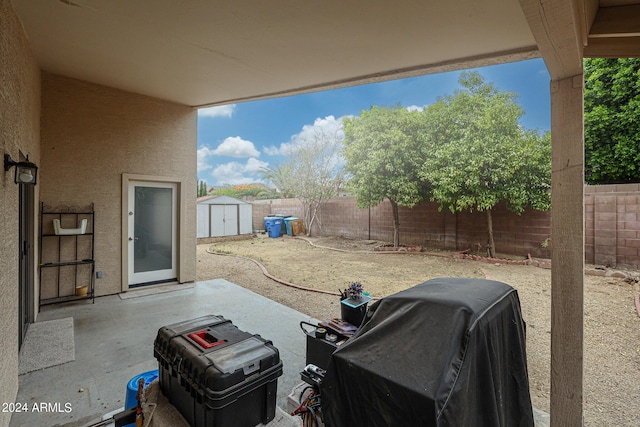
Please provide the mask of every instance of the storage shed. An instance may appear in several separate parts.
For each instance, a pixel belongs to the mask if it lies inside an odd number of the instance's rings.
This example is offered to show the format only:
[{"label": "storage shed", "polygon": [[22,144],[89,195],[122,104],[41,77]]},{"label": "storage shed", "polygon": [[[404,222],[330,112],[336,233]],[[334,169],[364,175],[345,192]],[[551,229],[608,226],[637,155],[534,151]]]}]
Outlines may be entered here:
[{"label": "storage shed", "polygon": [[252,231],[252,204],[227,196],[206,196],[197,199],[197,238],[232,236],[243,234],[250,234]]}]

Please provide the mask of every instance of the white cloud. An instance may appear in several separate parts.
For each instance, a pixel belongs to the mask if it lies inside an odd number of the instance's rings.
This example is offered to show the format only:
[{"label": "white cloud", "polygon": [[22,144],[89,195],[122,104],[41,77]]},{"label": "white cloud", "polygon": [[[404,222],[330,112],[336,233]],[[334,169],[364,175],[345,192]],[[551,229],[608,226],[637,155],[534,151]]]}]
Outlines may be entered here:
[{"label": "white cloud", "polygon": [[421,112],[425,109],[426,105],[424,106],[419,106],[413,105],[406,107],[406,109],[411,112],[416,111]]},{"label": "white cloud", "polygon": [[[262,150],[265,154],[274,156],[281,155],[289,155],[295,148],[296,144],[293,142],[288,142],[284,143],[281,143],[280,146],[265,146]],[[291,137],[294,138],[297,134]]]},{"label": "white cloud", "polygon": [[244,164],[239,162],[231,162],[220,165],[213,169],[211,175],[215,180],[217,185],[231,184],[231,185],[251,183],[260,181],[261,179],[260,173],[262,168],[266,168],[269,164],[254,158],[249,158]]},{"label": "white cloud", "polygon": [[342,122],[342,118],[336,119],[332,114],[322,119],[317,117],[312,125],[304,125],[300,133],[297,134],[292,137],[292,142],[297,144],[311,139],[320,132],[326,135],[333,136],[335,135],[338,138],[344,138],[344,134]]},{"label": "white cloud", "polygon": [[212,166],[208,162],[209,157],[213,156],[213,150],[205,146],[202,146],[197,151],[197,170],[202,171],[210,169]]},{"label": "white cloud", "polygon": [[228,117],[230,118],[233,114],[236,108],[236,104],[230,104],[228,105],[218,106],[203,108],[198,109],[198,117]]},{"label": "white cloud", "polygon": [[340,139],[344,139],[344,134],[342,122],[343,116],[337,119],[332,115],[322,118],[316,118],[313,124],[308,124],[304,125],[299,133],[292,135],[289,142],[281,143],[279,147],[274,146],[264,147],[263,152],[268,155],[288,155],[298,146],[314,139],[317,135],[321,134]]},{"label": "white cloud", "polygon": [[235,137],[227,137],[212,153],[216,155],[234,157],[238,158],[257,157],[261,154],[255,147],[254,144],[250,141],[245,140],[237,136]]},{"label": "white cloud", "polygon": [[273,156],[281,154],[280,153],[279,148],[274,146],[266,146],[261,150],[267,155]]},{"label": "white cloud", "polygon": [[261,161],[255,158],[249,158],[246,163],[245,168],[245,172],[255,174],[261,172],[262,169],[268,167],[269,164],[267,162]]}]

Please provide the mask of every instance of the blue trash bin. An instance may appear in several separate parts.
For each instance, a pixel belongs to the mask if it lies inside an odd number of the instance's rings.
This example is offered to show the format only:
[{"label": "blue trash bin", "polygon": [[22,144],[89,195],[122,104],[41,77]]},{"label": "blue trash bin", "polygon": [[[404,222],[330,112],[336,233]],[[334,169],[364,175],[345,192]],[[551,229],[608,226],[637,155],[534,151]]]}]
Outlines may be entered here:
[{"label": "blue trash bin", "polygon": [[283,214],[275,214],[274,216],[281,220],[281,224],[280,233],[281,236],[285,234],[286,232],[286,225],[284,221],[286,219],[291,217],[291,215]]},{"label": "blue trash bin", "polygon": [[271,215],[264,217],[264,230],[268,232],[270,226],[273,221],[277,219],[273,216]]},{"label": "blue trash bin", "polygon": [[272,238],[276,238],[280,237],[282,220],[278,218],[277,218],[270,222],[268,230],[268,236]]},{"label": "blue trash bin", "polygon": [[273,217],[269,216],[271,217],[265,217],[264,220],[265,226],[265,230],[268,234],[272,227],[274,222],[280,220],[277,218]]},{"label": "blue trash bin", "polygon": [[290,215],[280,214],[270,214],[264,218],[264,223],[265,231],[269,234],[269,229],[272,224],[276,221],[280,221],[280,228],[279,235],[273,237],[278,237],[282,235],[286,232],[286,229],[282,222],[286,218],[290,218]]}]

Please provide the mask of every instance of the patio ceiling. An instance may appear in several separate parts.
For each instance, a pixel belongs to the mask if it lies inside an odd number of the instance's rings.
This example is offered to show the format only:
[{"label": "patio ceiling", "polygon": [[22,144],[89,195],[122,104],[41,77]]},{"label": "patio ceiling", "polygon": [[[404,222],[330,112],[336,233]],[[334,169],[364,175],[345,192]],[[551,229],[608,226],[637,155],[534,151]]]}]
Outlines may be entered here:
[{"label": "patio ceiling", "polygon": [[[326,0],[321,2],[286,0],[248,2],[228,1],[118,0],[13,0],[14,6],[21,19],[40,67],[49,72],[193,106],[213,105],[303,92],[529,58],[539,56],[537,44],[523,9],[535,4],[547,15],[557,14],[558,4],[573,5],[582,21],[583,38],[595,47],[587,47],[596,57],[612,51],[611,35],[620,52],[638,46],[638,0],[623,0],[539,2],[532,0],[453,0],[444,2],[414,1],[354,1]],[[603,19],[596,18],[598,5],[606,7]],[[586,39],[589,27],[595,18],[594,33]]]},{"label": "patio ceiling", "polygon": [[434,72],[467,66],[483,65],[497,61],[514,60],[538,56],[536,44],[517,0],[455,0],[443,2],[415,1],[302,1],[298,0],[248,1],[104,0],[13,0],[16,10],[22,20],[30,43],[41,68],[49,72],[193,106],[234,102],[239,100],[287,94]]}]

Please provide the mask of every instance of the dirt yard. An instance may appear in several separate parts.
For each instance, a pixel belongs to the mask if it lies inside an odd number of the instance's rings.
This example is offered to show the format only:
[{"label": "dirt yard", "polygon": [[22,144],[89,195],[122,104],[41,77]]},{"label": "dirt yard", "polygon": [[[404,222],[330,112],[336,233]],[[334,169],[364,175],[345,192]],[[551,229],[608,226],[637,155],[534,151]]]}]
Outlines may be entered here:
[{"label": "dirt yard", "polygon": [[[527,324],[527,350],[529,375],[533,405],[544,412],[549,412],[550,332],[550,271],[532,266],[496,264],[453,258],[450,252],[389,254],[374,252],[373,248],[381,242],[347,240],[338,238],[311,238],[309,242],[291,237],[271,238],[256,236],[247,240],[229,241],[198,246],[198,263],[197,280],[223,278],[320,320],[340,316],[339,296],[295,289],[269,279],[251,259],[260,262],[273,277],[299,286],[332,292],[346,288],[350,282],[359,278],[372,297],[383,297],[436,277],[465,277],[488,278],[509,284],[518,290],[524,318]],[[640,424],[640,321],[634,305],[634,296],[638,289],[635,280],[587,275],[585,279],[584,393],[585,409],[585,426],[636,426]],[[209,254],[208,249],[224,254]]]}]

